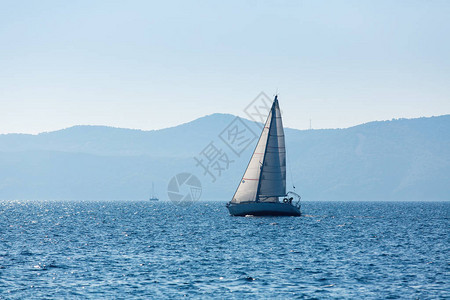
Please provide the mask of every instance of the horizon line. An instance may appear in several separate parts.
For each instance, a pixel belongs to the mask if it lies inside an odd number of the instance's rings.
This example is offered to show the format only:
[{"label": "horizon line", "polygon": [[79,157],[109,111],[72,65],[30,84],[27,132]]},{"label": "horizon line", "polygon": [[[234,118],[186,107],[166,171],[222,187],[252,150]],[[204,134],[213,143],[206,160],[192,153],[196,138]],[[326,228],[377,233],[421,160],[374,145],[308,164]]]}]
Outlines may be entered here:
[{"label": "horizon line", "polygon": [[[0,135],[37,135],[55,132],[65,130],[76,127],[100,127],[118,129],[130,130],[147,132],[164,130],[173,128],[192,123],[199,120],[216,115],[222,115],[242,118],[250,122],[257,122],[244,117],[228,113],[212,113],[194,119],[190,121],[167,127],[155,129],[148,129],[125,127],[120,127],[111,125],[97,124],[76,124],[65,127],[58,129],[34,133],[20,132],[14,132],[0,133]],[[450,112],[445,114],[428,116],[415,117],[411,118],[402,117],[382,120],[374,120],[362,123],[347,127],[323,128],[313,128],[303,129],[288,127],[283,127],[286,129],[303,131],[318,130],[332,130],[347,129],[371,123],[380,122],[386,122],[402,120],[411,120],[427,118],[432,118],[448,116],[450,115]]]}]

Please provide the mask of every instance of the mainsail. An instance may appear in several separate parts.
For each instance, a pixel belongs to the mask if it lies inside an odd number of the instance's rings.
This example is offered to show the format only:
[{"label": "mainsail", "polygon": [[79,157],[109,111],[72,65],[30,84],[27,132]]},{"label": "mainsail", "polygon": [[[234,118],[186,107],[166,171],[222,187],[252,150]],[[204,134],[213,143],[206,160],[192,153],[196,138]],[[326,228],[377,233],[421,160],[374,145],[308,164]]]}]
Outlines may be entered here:
[{"label": "mainsail", "polygon": [[254,202],[278,202],[278,197],[286,196],[286,158],[284,133],[280,111],[277,97],[276,95],[273,104],[256,147],[241,181],[231,202],[233,203]]}]

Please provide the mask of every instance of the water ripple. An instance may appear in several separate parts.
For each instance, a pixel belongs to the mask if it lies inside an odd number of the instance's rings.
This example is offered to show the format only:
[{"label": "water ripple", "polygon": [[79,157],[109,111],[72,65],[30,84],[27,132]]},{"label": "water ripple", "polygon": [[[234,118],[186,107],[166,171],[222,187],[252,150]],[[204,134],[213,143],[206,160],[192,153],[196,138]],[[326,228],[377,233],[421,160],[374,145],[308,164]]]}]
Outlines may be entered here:
[{"label": "water ripple", "polygon": [[167,203],[127,202],[6,202],[0,202],[0,298],[130,298],[179,298],[187,296],[205,298],[304,298],[308,299],[337,298],[450,298],[450,233],[450,203],[410,203],[324,202],[303,204],[305,216],[300,218],[238,218],[229,216],[223,203],[198,203],[190,207],[179,208]]}]

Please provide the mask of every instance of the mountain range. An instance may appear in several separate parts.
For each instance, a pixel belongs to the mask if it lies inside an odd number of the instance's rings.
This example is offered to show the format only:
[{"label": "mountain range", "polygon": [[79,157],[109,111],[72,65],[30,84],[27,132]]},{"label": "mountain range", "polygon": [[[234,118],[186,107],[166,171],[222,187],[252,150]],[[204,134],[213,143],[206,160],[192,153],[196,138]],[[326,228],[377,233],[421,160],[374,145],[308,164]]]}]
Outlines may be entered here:
[{"label": "mountain range", "polygon": [[[168,200],[167,189],[171,178],[180,173],[191,173],[199,179],[202,185],[201,200],[230,200],[248,163],[261,129],[261,124],[231,115],[223,114],[212,114],[175,127],[159,130],[147,131],[99,126],[76,126],[56,131],[37,134],[0,134],[0,200],[147,200],[151,193],[151,186],[153,181],[160,200]],[[300,130],[285,128],[287,155],[287,186],[303,196],[303,200],[355,200],[387,201],[404,200],[438,201],[450,200],[450,115],[433,117],[371,122],[344,129]]]}]

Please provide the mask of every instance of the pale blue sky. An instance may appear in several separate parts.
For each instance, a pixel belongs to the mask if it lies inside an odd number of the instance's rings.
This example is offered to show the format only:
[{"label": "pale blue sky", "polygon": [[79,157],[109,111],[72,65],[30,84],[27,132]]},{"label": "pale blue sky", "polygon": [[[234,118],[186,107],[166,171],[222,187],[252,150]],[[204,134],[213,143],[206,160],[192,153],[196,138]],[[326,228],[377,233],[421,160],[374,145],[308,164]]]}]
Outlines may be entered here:
[{"label": "pale blue sky", "polygon": [[346,127],[370,121],[446,114],[450,113],[450,1],[412,1],[82,1],[1,1],[0,17],[0,133],[18,132],[33,133],[58,129],[78,124],[98,124],[147,130],[173,126],[209,114],[220,112],[244,116],[243,110],[262,90],[271,95],[278,89],[286,126],[302,129],[308,128],[310,117],[314,128]]}]

